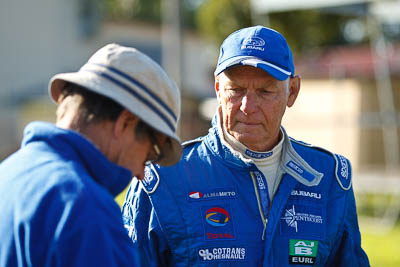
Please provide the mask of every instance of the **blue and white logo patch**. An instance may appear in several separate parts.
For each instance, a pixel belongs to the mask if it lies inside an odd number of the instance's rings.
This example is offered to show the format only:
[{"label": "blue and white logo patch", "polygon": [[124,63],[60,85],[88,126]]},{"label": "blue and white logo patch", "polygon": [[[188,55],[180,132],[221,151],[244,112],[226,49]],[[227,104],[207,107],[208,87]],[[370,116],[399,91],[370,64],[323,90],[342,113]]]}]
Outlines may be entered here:
[{"label": "blue and white logo patch", "polygon": [[310,182],[311,182],[317,177],[310,172],[306,170],[301,166],[293,161],[289,161],[286,165],[287,167],[299,175],[303,178]]},{"label": "blue and white logo patch", "polygon": [[292,190],[291,194],[291,198],[299,201],[303,201],[320,202],[322,198],[322,196],[321,192],[316,191],[310,188],[300,187],[302,188],[296,188]]},{"label": "blue and white logo patch", "polygon": [[252,158],[257,159],[262,159],[267,158],[271,156],[272,156],[273,152],[272,151],[264,152],[257,152],[247,149],[246,148],[245,155],[246,155]]},{"label": "blue and white logo patch", "polygon": [[265,42],[264,39],[254,36],[256,37],[250,37],[244,40],[242,44],[241,49],[252,49],[257,50],[264,51],[263,45],[264,46],[265,46]]},{"label": "blue and white logo patch", "polygon": [[143,186],[146,192],[150,194],[151,193],[152,193],[157,189],[159,182],[159,177],[157,172],[153,169],[154,175],[152,172],[149,166],[148,165],[145,169],[144,178],[145,179],[141,180]]},{"label": "blue and white logo patch", "polygon": [[198,253],[199,259],[202,262],[206,262],[227,261],[245,261],[246,259],[246,248],[244,247],[205,247],[207,248],[202,248],[198,249]]},{"label": "blue and white logo patch", "polygon": [[325,220],[323,214],[322,209],[318,207],[293,204],[286,206],[283,212],[281,218],[280,226],[281,234],[286,234],[292,236],[313,237],[319,239],[323,237],[324,233],[324,226]]},{"label": "blue and white logo patch", "polygon": [[351,189],[351,166],[350,161],[343,156],[338,154],[335,154],[336,166],[336,175],[338,182],[342,189],[347,190]]},{"label": "blue and white logo patch", "polygon": [[233,188],[217,188],[213,189],[210,189],[197,191],[193,191],[188,193],[188,200],[191,201],[213,200],[218,199],[229,199],[236,198],[237,194],[235,189]]}]

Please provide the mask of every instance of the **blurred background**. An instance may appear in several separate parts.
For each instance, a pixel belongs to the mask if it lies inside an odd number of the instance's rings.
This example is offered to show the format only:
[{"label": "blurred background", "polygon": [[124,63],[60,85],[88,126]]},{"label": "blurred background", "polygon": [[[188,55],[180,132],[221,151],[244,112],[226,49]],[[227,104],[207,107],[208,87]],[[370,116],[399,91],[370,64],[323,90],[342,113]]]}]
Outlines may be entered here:
[{"label": "blurred background", "polygon": [[[55,106],[47,95],[47,85],[51,76],[60,72],[76,71],[97,49],[111,42],[138,48],[163,66],[182,89],[183,105],[179,134],[184,141],[206,134],[216,107],[216,102],[213,84],[213,74],[222,40],[230,33],[240,28],[259,24],[277,29],[285,36],[293,50],[297,74],[302,76],[301,92],[294,107],[287,110],[283,124],[292,137],[344,155],[353,163],[353,182],[357,198],[363,246],[369,255],[372,266],[400,266],[398,247],[400,243],[400,85],[400,0],[152,0],[1,0],[0,10],[0,160],[18,149],[25,125],[32,120],[55,121]],[[123,195],[116,199],[120,203]]]}]

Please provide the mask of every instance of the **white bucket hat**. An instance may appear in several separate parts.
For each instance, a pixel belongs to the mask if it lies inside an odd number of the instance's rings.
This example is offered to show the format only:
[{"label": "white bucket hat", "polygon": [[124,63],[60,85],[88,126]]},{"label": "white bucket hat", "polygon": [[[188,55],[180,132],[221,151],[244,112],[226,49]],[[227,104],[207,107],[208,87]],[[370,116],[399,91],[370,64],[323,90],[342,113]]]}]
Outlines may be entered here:
[{"label": "white bucket hat", "polygon": [[177,86],[159,65],[146,55],[133,48],[121,46],[117,44],[109,44],[96,52],[78,72],[58,74],[52,77],[49,83],[49,93],[53,101],[57,102],[60,92],[66,81],[74,83],[84,87],[92,91],[110,98],[118,103],[137,116],[147,124],[162,133],[169,137],[170,141],[165,144],[162,151],[165,156],[157,163],[164,166],[172,165],[178,162],[181,156],[182,150],[180,139],[177,135],[177,129],[181,105],[180,92]]}]

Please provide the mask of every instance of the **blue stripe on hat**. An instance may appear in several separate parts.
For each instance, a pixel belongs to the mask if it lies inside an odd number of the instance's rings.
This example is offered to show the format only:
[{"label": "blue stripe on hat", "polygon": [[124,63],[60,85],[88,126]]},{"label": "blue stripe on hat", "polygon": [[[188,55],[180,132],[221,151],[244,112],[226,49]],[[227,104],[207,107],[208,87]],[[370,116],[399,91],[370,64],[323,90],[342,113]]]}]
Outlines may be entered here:
[{"label": "blue stripe on hat", "polygon": [[129,93],[135,96],[135,97],[146,105],[154,111],[167,125],[174,133],[175,129],[174,124],[169,121],[169,120],[159,109],[146,99],[140,95],[129,86],[122,82],[114,78],[108,74],[101,71],[87,70],[80,70],[82,71],[86,71],[94,73],[112,82]]},{"label": "blue stripe on hat", "polygon": [[174,118],[175,122],[177,121],[177,118],[173,111],[156,95],[151,91],[144,85],[127,74],[113,67],[102,64],[91,63],[91,64],[100,66],[105,68],[116,74],[117,74],[123,77],[136,85],[142,89],[149,95],[158,103]]}]

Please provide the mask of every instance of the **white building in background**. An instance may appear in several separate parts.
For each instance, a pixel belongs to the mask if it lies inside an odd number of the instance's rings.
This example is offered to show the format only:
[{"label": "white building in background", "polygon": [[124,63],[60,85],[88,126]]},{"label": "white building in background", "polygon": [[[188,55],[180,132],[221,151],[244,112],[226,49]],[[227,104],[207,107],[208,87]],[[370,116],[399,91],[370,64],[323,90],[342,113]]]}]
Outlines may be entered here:
[{"label": "white building in background", "polygon": [[360,116],[361,108],[361,86],[356,81],[351,79],[335,80],[324,80],[306,79],[302,81],[300,93],[296,101],[295,105],[288,109],[283,120],[283,124],[287,131],[295,138],[324,148],[344,155],[352,160],[352,166],[354,170],[359,171],[359,144],[358,140],[360,133],[359,125],[358,121]]},{"label": "white building in background", "polygon": [[[14,150],[19,146],[24,126],[31,120],[43,120],[54,121],[55,106],[47,96],[47,85],[49,80],[55,73],[75,71],[98,49],[108,43],[114,42],[124,45],[135,47],[147,54],[160,64],[161,58],[161,38],[160,27],[134,23],[126,24],[116,24],[102,21],[99,9],[100,1],[90,0],[73,0],[69,1],[59,0],[3,0],[0,4],[0,135],[0,159]],[[218,56],[209,56],[210,51],[219,52],[207,43],[190,33],[184,33],[182,39],[182,82],[183,94],[197,98],[213,95],[212,67],[214,63],[207,60]]]},{"label": "white building in background", "polygon": [[49,78],[54,74],[61,71],[69,71],[74,69],[78,63],[87,58],[88,52],[92,50],[94,45],[90,38],[96,29],[97,10],[95,5],[91,5],[89,1],[39,0],[35,1],[23,0],[3,0],[0,4],[0,129],[1,140],[0,145],[0,157],[14,150],[19,144],[22,133],[20,126],[22,106],[28,101],[45,95]]}]

